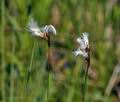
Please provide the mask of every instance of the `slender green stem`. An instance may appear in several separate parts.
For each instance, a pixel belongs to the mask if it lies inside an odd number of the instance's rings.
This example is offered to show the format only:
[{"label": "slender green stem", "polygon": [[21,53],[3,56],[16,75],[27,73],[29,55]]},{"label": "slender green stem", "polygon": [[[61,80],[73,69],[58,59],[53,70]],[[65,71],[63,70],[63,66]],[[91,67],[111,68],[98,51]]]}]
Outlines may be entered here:
[{"label": "slender green stem", "polygon": [[48,69],[47,74],[47,102],[49,102],[49,64],[47,64]]},{"label": "slender green stem", "polygon": [[86,92],[87,82],[88,74],[90,63],[90,53],[88,51],[88,58],[86,59],[87,63],[87,68],[85,73],[85,77],[83,90],[83,102],[85,102],[85,98]]},{"label": "slender green stem", "polygon": [[1,49],[2,57],[1,61],[2,75],[2,98],[3,102],[6,102],[5,91],[5,60],[4,56],[5,52],[4,54],[5,51],[4,48],[5,44],[4,41],[5,43],[4,39],[4,35],[5,21],[5,3],[4,5],[5,1],[3,0],[1,0],[1,18],[2,16],[1,21]]},{"label": "slender green stem", "polygon": [[26,88],[27,88],[30,76],[32,67],[33,60],[35,48],[36,46],[36,41],[35,41],[33,46],[32,53],[30,61],[29,69],[28,70],[26,83]]},{"label": "slender green stem", "polygon": [[14,102],[14,64],[13,66],[12,64],[11,69],[10,82],[10,102]]},{"label": "slender green stem", "polygon": [[[14,102],[14,64],[12,62],[11,68],[10,81],[10,102]],[[12,52],[14,56],[15,53],[15,37],[13,32],[12,39],[13,43],[12,48]]]},{"label": "slender green stem", "polygon": [[87,81],[88,71],[89,67],[87,67],[87,69],[85,73],[85,77],[83,90],[83,102],[85,102],[85,93],[86,95],[85,91],[86,93]]}]

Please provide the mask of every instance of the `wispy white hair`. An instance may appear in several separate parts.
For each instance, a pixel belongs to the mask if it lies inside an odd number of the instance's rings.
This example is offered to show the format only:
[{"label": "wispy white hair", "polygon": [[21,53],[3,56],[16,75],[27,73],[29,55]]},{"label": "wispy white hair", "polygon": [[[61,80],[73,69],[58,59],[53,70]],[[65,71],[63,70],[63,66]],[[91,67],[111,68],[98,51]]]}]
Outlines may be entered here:
[{"label": "wispy white hair", "polygon": [[83,33],[82,37],[77,38],[76,41],[78,44],[79,42],[79,48],[75,51],[72,53],[76,56],[81,55],[86,58],[88,57],[88,51],[87,53],[86,48],[89,48],[89,42],[88,37],[88,33],[84,32],[86,33]]},{"label": "wispy white hair", "polygon": [[39,28],[38,24],[36,24],[38,23],[33,20],[35,19],[31,19],[28,24],[29,31],[31,32],[33,36],[37,36],[43,38],[44,37],[44,33],[52,34],[56,35],[56,30],[54,26],[52,25],[47,25],[43,27]]}]

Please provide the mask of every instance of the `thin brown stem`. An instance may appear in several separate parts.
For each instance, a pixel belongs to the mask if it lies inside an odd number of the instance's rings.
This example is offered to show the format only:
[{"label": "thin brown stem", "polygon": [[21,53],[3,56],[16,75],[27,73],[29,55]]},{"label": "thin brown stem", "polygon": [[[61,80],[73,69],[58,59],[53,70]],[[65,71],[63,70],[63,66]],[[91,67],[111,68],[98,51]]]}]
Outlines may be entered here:
[{"label": "thin brown stem", "polygon": [[48,36],[48,55],[47,68],[47,102],[49,102],[49,77],[50,65],[50,36]]}]

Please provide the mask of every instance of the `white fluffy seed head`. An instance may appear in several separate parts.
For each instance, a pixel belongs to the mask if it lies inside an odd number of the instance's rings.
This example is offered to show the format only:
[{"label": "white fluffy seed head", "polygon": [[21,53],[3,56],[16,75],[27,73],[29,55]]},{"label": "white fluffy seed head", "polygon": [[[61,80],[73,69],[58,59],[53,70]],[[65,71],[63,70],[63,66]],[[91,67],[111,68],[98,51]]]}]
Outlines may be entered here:
[{"label": "white fluffy seed head", "polygon": [[88,33],[84,32],[86,33],[83,33],[82,37],[77,38],[76,40],[77,44],[78,42],[80,46],[79,48],[82,49],[84,49],[89,46]]},{"label": "white fluffy seed head", "polygon": [[84,32],[86,33],[83,33],[82,37],[77,38],[76,41],[78,44],[79,42],[79,48],[77,50],[73,52],[75,56],[81,55],[86,58],[88,57],[88,51],[87,53],[86,48],[89,48],[89,42],[88,37],[88,33]]},{"label": "white fluffy seed head", "polygon": [[56,35],[56,30],[54,26],[52,25],[47,25],[44,27],[40,29],[44,32],[48,32],[46,33],[50,34]]},{"label": "white fluffy seed head", "polygon": [[48,33],[56,35],[56,30],[54,26],[53,25],[49,25],[47,31]]},{"label": "white fluffy seed head", "polygon": [[38,23],[37,25],[37,21],[36,23],[33,19],[31,19],[28,24],[29,31],[31,32],[33,36],[41,37],[42,38],[46,36],[45,34],[48,33],[46,34],[51,34],[56,35],[56,30],[54,26],[52,25],[47,25],[43,27],[39,28]]},{"label": "white fluffy seed head", "polygon": [[74,56],[83,55],[83,52],[79,49],[77,49],[77,50],[73,52]]},{"label": "white fluffy seed head", "polygon": [[41,32],[39,26],[37,25],[37,21],[36,23],[32,18],[28,23],[28,27],[29,31],[33,34],[31,35],[39,37],[44,37],[43,33]]}]

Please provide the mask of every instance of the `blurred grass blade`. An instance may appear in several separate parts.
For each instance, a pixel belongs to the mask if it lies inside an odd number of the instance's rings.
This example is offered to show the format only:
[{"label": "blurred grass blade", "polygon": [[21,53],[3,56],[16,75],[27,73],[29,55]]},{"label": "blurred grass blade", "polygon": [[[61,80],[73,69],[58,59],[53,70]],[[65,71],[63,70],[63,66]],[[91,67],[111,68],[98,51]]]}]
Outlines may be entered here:
[{"label": "blurred grass blade", "polygon": [[26,84],[26,88],[28,88],[28,85],[31,72],[33,60],[35,48],[36,46],[36,41],[34,41],[32,52],[31,57],[30,64],[27,75]]},{"label": "blurred grass blade", "polygon": [[[10,102],[14,102],[14,63],[12,63],[11,67],[10,80]],[[15,54],[15,49],[16,45],[14,33],[13,31],[12,38],[12,44],[13,42],[12,48],[12,52],[14,56]],[[13,60],[12,58],[12,62],[15,62]]]},{"label": "blurred grass blade", "polygon": [[2,76],[2,98],[3,102],[6,102],[5,91],[5,56],[4,58],[5,54],[5,42],[4,44],[5,40],[4,36],[5,24],[5,1],[3,0],[1,2],[1,18],[2,16],[1,21],[1,51],[2,57],[1,55],[2,59],[1,57],[1,62]]}]

